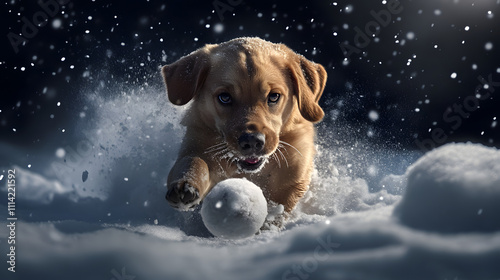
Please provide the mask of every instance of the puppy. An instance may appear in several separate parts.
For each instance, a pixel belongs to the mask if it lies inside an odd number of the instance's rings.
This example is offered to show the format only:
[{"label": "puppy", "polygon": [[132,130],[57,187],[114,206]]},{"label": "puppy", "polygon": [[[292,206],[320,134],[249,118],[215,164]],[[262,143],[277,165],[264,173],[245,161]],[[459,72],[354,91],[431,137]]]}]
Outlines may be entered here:
[{"label": "puppy", "polygon": [[188,210],[197,206],[217,183],[228,178],[246,178],[261,188],[267,200],[283,205],[286,212],[290,212],[308,189],[313,167],[315,129],[312,124],[321,120],[325,114],[318,103],[325,86],[327,75],[323,66],[312,62],[282,44],[276,44],[257,38],[239,38],[217,45],[209,44],[162,68],[162,75],[166,85],[168,98],[173,104],[181,106],[192,101],[182,121],[187,128],[176,163],[169,173],[166,198],[171,206],[180,210]]}]

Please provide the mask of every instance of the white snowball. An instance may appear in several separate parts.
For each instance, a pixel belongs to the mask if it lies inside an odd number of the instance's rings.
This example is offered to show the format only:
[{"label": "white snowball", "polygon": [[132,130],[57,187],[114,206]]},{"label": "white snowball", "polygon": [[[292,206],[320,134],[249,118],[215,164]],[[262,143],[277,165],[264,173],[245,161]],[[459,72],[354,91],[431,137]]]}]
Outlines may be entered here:
[{"label": "white snowball", "polygon": [[409,168],[406,173],[407,181],[406,191],[400,203],[394,213],[402,223],[411,227],[426,230],[441,232],[500,231],[500,220],[497,215],[500,211],[500,150],[476,144],[466,143],[468,144],[449,144],[429,152]]},{"label": "white snowball", "polygon": [[253,236],[263,225],[267,215],[267,203],[261,189],[251,182],[245,179],[239,179],[232,178],[223,181],[217,184],[209,193],[203,201],[201,212],[202,220],[209,231],[215,236],[230,239],[239,239]]}]

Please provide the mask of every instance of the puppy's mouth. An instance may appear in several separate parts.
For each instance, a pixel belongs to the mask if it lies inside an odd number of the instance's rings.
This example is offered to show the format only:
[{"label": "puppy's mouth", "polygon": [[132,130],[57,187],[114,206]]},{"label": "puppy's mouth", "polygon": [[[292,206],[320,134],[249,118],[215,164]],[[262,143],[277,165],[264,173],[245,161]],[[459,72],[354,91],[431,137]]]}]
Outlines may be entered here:
[{"label": "puppy's mouth", "polygon": [[247,173],[254,173],[259,172],[267,161],[267,157],[250,156],[252,157],[248,157],[238,160],[237,164],[239,169],[240,170]]}]

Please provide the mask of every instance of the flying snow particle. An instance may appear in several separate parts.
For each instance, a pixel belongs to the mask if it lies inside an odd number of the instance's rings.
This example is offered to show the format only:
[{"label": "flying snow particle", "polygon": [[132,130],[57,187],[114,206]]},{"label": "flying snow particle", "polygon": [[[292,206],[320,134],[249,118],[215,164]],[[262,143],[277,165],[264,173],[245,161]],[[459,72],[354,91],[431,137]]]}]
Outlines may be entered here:
[{"label": "flying snow particle", "polygon": [[465,26],[464,30],[467,31],[469,31],[470,27],[469,26]]},{"label": "flying snow particle", "polygon": [[350,4],[346,6],[345,9],[345,13],[349,14],[353,12],[353,6]]},{"label": "flying snow particle", "polygon": [[66,155],[66,151],[62,148],[58,148],[55,153],[56,157],[61,158],[62,158]]},{"label": "flying snow particle", "polygon": [[82,181],[85,182],[88,178],[89,172],[86,170],[82,172]]},{"label": "flying snow particle", "polygon": [[28,168],[32,168],[30,167],[33,165],[29,164],[27,166]]},{"label": "flying snow particle", "polygon": [[126,177],[125,176],[124,181],[128,181],[130,180]]},{"label": "flying snow particle", "polygon": [[449,76],[453,79],[455,79],[457,77],[457,73],[455,72],[454,72]]},{"label": "flying snow particle", "polygon": [[57,102],[56,106],[57,104],[58,108],[61,104],[61,102]]},{"label": "flying snow particle", "polygon": [[435,12],[433,13],[437,16],[440,16],[442,12],[440,11],[442,10],[437,9],[433,11]]},{"label": "flying snow particle", "polygon": [[407,33],[406,36],[408,40],[413,40],[415,37],[415,33],[410,31],[410,32]]},{"label": "flying snow particle", "polygon": [[224,25],[222,23],[218,23],[213,26],[213,31],[218,34],[222,33],[224,30]]},{"label": "flying snow particle", "polygon": [[485,50],[489,51],[492,50],[493,46],[493,43],[491,42],[487,42],[485,45]]},{"label": "flying snow particle", "polygon": [[369,119],[372,121],[377,121],[379,119],[379,115],[377,111],[373,110],[371,110],[368,115]]},{"label": "flying snow particle", "polygon": [[378,172],[378,168],[374,165],[370,165],[367,170],[367,173],[371,176],[376,176]]},{"label": "flying snow particle", "polygon": [[52,26],[54,29],[58,29],[61,28],[62,24],[62,21],[59,19],[54,19],[52,22]]},{"label": "flying snow particle", "polygon": [[0,175],[0,182],[4,177],[4,175]]},{"label": "flying snow particle", "polygon": [[61,57],[61,61],[65,61],[66,58],[65,57]]}]

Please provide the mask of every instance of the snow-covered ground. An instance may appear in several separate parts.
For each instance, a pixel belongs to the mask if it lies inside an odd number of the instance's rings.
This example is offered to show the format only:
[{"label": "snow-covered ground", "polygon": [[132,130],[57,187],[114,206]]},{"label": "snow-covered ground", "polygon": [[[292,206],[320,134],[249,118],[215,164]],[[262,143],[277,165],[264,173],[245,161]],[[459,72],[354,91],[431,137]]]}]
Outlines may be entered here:
[{"label": "snow-covered ground", "polygon": [[[0,279],[322,279],[498,279],[500,275],[500,150],[472,144],[450,144],[428,153],[416,161],[416,154],[385,150],[374,152],[367,144],[345,141],[335,144],[327,139],[319,139],[317,165],[310,191],[295,210],[282,231],[269,230],[250,238],[239,240],[227,240],[211,237],[196,212],[178,212],[170,208],[164,198],[166,176],[174,161],[183,132],[178,121],[183,109],[169,105],[161,89],[150,89],[109,97],[99,93],[87,94],[87,112],[66,132],[75,134],[74,143],[33,159],[32,166],[2,166],[0,175],[1,195],[6,198],[7,169],[16,169],[16,207],[18,220],[16,230],[16,273],[8,272],[6,261],[8,227],[0,226],[0,244],[4,262]],[[370,171],[362,173],[373,178],[359,177],[360,169]],[[2,224],[7,219],[6,211],[1,211]],[[333,137],[343,134],[330,127]],[[5,198],[0,203],[6,209]]]}]

